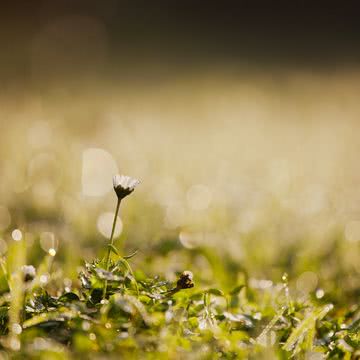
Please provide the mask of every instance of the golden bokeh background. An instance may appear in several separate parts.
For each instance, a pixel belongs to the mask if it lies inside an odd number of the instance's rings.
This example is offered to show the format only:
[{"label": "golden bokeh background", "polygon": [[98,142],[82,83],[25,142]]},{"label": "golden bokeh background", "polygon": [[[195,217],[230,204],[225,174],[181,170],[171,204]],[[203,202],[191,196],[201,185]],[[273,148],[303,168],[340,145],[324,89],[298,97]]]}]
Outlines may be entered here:
[{"label": "golden bokeh background", "polygon": [[[226,30],[226,17],[218,31],[210,29],[217,9],[202,13],[199,5],[190,16],[190,31],[185,21],[180,29],[175,28],[184,19],[185,10],[176,18],[175,11],[163,6],[149,14],[150,7],[133,7],[125,2],[95,2],[74,4],[58,1],[55,6],[39,2],[31,5],[22,4],[5,12],[1,40],[7,42],[1,62],[1,74],[5,84],[0,97],[0,251],[4,254],[14,229],[20,229],[31,247],[37,240],[45,253],[54,249],[69,270],[83,258],[90,259],[100,252],[109,234],[115,203],[111,177],[118,172],[137,177],[142,183],[122,208],[117,232],[128,253],[137,248],[144,254],[165,239],[172,239],[185,249],[210,247],[240,263],[255,275],[271,278],[290,267],[319,271],[321,277],[330,277],[338,264],[352,273],[359,273],[360,249],[359,92],[360,88],[360,69],[356,66],[357,50],[352,48],[356,35],[350,26],[347,33],[328,40],[336,33],[329,18],[325,32],[315,13],[310,24],[318,24],[321,31],[311,33],[316,27],[293,39],[296,30],[303,29],[300,16],[299,27],[288,25],[291,34],[276,37],[283,33],[278,22],[272,28],[270,19],[257,33],[252,31],[251,19],[260,24],[257,9],[250,11],[253,17],[241,28],[234,19]],[[158,267],[174,266],[183,260],[175,255]],[[142,22],[148,16],[155,16],[150,23]],[[322,259],[320,263],[312,264],[313,257]],[[201,258],[196,266],[206,268]],[[347,24],[343,18],[338,24]]]}]

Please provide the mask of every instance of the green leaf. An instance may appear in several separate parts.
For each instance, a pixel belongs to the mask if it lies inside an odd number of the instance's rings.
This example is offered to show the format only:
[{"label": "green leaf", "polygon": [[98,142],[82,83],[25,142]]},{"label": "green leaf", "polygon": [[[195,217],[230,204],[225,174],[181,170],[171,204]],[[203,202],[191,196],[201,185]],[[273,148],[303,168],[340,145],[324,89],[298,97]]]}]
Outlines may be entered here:
[{"label": "green leaf", "polygon": [[131,280],[134,284],[136,289],[137,295],[139,295],[139,289],[138,284],[133,271],[130,265],[127,261],[127,260],[122,257],[121,256],[118,262],[119,263],[123,264],[128,271],[131,275]]},{"label": "green leaf", "polygon": [[136,250],[132,253],[130,255],[124,256],[122,257],[127,260],[132,258],[133,257],[138,253],[138,249]]},{"label": "green leaf", "polygon": [[[307,333],[310,332],[312,333],[312,328],[315,327],[316,321],[321,319],[333,308],[333,304],[328,304],[321,308],[316,309],[312,312],[294,329],[284,345],[283,344],[283,349],[287,351],[293,351],[294,354],[298,352],[299,346],[303,341]],[[306,342],[308,346],[312,339],[308,338]]]},{"label": "green leaf", "polygon": [[28,328],[34,326],[35,326],[46,323],[63,322],[67,320],[71,319],[77,316],[78,315],[76,311],[68,310],[70,309],[65,309],[64,311],[43,313],[39,315],[36,315],[29,319],[23,322],[23,329]]},{"label": "green leaf", "polygon": [[0,309],[0,320],[1,320],[5,319],[8,315],[8,306],[1,306]]},{"label": "green leaf", "polygon": [[203,298],[203,294],[205,293],[202,292],[198,292],[193,294],[189,297],[190,300],[197,301],[202,299]]},{"label": "green leaf", "polygon": [[118,250],[114,245],[110,244],[108,244],[108,246],[112,252],[116,254],[117,255],[119,255],[119,251]]},{"label": "green leaf", "polygon": [[58,300],[62,302],[67,302],[78,301],[80,300],[79,297],[77,297],[79,296],[72,292],[67,292],[69,293],[66,293],[61,296],[60,296]]},{"label": "green leaf", "polygon": [[222,292],[221,290],[214,288],[210,288],[212,289],[208,289],[206,292],[209,294],[217,296],[224,296],[223,290]]},{"label": "green leaf", "polygon": [[274,326],[277,322],[283,315],[287,307],[284,306],[278,311],[272,319],[266,326],[260,334],[256,339],[257,343],[264,343],[269,332]]},{"label": "green leaf", "polygon": [[240,285],[232,289],[229,293],[231,295],[235,295],[239,294],[241,290],[246,286],[244,285]]}]

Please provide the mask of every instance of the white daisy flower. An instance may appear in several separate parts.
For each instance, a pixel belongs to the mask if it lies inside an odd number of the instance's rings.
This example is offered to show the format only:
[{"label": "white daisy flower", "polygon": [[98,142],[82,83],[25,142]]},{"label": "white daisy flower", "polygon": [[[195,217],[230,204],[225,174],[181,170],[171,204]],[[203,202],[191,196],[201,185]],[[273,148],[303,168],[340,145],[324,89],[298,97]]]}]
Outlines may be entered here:
[{"label": "white daisy flower", "polygon": [[113,186],[116,193],[119,199],[121,199],[132,193],[137,185],[139,185],[140,181],[131,177],[122,175],[115,175],[113,178]]}]

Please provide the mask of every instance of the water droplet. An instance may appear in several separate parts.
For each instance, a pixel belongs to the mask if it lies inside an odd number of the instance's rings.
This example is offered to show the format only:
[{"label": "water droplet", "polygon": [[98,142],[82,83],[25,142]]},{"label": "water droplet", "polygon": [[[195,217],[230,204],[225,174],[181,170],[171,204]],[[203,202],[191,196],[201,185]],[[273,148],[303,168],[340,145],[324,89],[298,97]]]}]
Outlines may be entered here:
[{"label": "water droplet", "polygon": [[91,326],[90,322],[86,321],[83,321],[82,324],[82,328],[84,331],[88,331],[89,330]]},{"label": "water droplet", "polygon": [[20,324],[16,323],[14,323],[11,327],[12,332],[17,335],[21,334],[22,330],[22,328]]},{"label": "water droplet", "polygon": [[14,231],[13,229],[12,236],[13,240],[18,241],[20,241],[21,240],[23,236],[22,237],[22,233],[19,229],[15,229]]},{"label": "water droplet", "polygon": [[323,298],[323,297],[325,293],[323,289],[317,289],[316,292],[316,298],[319,299]]}]

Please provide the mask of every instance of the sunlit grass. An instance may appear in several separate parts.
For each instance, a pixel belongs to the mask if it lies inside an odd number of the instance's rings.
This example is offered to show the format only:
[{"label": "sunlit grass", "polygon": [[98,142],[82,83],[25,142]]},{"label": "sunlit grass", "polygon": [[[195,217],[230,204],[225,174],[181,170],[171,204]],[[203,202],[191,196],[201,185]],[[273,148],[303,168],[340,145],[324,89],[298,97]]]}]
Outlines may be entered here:
[{"label": "sunlit grass", "polygon": [[[357,358],[359,349],[359,316],[360,210],[358,155],[359,146],[357,118],[360,114],[356,89],[357,74],[321,75],[312,76],[289,74],[279,83],[259,77],[205,76],[162,85],[154,92],[149,86],[109,87],[104,92],[93,89],[82,95],[28,95],[21,105],[2,107],[0,113],[7,123],[0,135],[0,171],[2,177],[0,191],[0,308],[1,356],[35,357],[52,355],[61,358],[121,354],[125,357],[184,358],[239,358],[256,357],[263,358],[301,356],[308,358]],[[143,182],[117,212],[111,177],[126,170]]]}]

